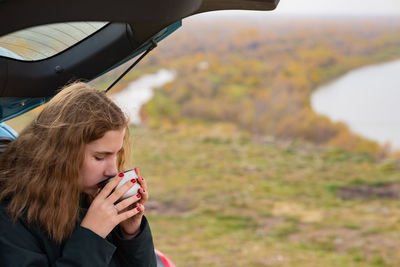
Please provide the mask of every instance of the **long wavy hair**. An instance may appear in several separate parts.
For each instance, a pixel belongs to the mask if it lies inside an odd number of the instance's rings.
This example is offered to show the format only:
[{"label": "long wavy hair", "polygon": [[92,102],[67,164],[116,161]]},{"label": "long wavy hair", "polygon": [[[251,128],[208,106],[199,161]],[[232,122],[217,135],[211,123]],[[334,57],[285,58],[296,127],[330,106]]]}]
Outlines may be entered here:
[{"label": "long wavy hair", "polygon": [[80,171],[84,158],[85,145],[104,136],[108,130],[126,129],[123,147],[118,155],[117,165],[119,170],[123,170],[127,156],[128,140],[129,136],[128,127],[128,119],[118,106],[102,92],[82,82],[78,82],[70,85],[61,90],[44,108],[37,118],[24,129],[17,139],[10,143],[6,150],[0,156],[0,201],[7,200],[10,217],[15,221],[22,215],[26,217],[28,223],[37,225],[46,231],[51,238],[58,242],[62,242],[71,235],[79,218],[79,206],[81,191],[79,187],[79,179]]}]

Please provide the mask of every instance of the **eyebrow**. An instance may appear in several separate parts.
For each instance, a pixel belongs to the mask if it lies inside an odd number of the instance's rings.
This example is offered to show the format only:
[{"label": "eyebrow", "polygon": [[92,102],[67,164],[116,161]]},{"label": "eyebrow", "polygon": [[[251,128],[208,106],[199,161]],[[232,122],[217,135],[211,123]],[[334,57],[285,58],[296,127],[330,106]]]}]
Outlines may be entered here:
[{"label": "eyebrow", "polygon": [[[94,154],[109,155],[115,154],[113,152],[107,151],[94,151]],[[117,152],[117,153],[121,151],[122,149],[122,148],[118,151]]]},{"label": "eyebrow", "polygon": [[95,152],[94,153],[94,154],[109,155],[113,154],[113,152],[103,151],[97,151]]}]

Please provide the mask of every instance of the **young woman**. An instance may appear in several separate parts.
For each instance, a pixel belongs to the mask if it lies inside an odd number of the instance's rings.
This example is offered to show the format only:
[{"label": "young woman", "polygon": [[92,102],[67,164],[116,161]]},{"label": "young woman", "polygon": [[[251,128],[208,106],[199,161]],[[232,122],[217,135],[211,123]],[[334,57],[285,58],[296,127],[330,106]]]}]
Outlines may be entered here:
[{"label": "young woman", "polygon": [[[120,197],[134,185],[135,179],[114,190],[124,175],[117,172],[124,170],[128,144],[128,120],[120,109],[103,93],[83,83],[75,83],[62,90],[47,104],[39,115],[7,148],[0,156],[0,266],[156,266],[156,261],[151,233],[147,220],[144,216],[144,204],[148,198],[146,182],[141,176],[138,180],[141,186],[138,194],[121,201]],[[97,185],[110,177],[114,177],[102,190]]]}]

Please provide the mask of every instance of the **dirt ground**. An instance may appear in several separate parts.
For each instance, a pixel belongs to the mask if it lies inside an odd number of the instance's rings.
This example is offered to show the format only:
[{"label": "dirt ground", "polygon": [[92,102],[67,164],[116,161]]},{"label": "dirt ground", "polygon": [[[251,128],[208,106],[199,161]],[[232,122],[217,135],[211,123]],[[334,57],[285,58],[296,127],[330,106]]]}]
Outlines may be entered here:
[{"label": "dirt ground", "polygon": [[396,199],[400,199],[400,183],[389,183],[391,184],[377,185],[364,185],[348,187],[343,187],[339,188],[337,192],[339,196],[343,199],[347,200],[354,199],[364,199],[379,198]]}]

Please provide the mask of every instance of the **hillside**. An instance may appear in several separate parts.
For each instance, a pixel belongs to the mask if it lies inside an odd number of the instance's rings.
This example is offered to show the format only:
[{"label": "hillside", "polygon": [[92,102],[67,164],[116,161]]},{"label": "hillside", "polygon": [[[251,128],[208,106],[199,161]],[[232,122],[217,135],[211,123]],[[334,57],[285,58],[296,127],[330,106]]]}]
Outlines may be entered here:
[{"label": "hillside", "polygon": [[[346,126],[340,123],[332,123],[328,118],[315,114],[310,106],[309,99],[311,92],[319,86],[359,66],[400,58],[400,21],[393,19],[374,19],[314,20],[272,20],[261,23],[256,21],[238,22],[222,22],[192,21],[164,42],[127,80],[147,71],[153,71],[159,67],[168,68],[177,71],[177,78],[175,82],[159,90],[154,98],[143,110],[143,115],[149,124],[158,124],[162,121],[176,122],[186,118],[207,121],[231,122],[252,134],[277,137],[289,140],[301,140],[313,143],[339,147],[351,151],[368,153],[379,159],[387,155],[388,149],[351,133]],[[119,89],[127,84],[121,83]]]}]

